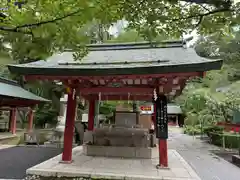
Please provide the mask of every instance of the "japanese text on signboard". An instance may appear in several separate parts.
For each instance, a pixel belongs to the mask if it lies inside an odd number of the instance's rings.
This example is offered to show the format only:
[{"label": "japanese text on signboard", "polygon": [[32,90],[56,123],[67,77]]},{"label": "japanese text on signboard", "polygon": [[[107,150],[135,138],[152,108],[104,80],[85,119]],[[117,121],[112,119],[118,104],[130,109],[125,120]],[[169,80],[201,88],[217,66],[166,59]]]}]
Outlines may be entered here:
[{"label": "japanese text on signboard", "polygon": [[156,137],[162,139],[167,139],[168,137],[168,125],[167,108],[167,100],[166,96],[162,95],[159,95],[157,99],[155,103],[156,103]]}]

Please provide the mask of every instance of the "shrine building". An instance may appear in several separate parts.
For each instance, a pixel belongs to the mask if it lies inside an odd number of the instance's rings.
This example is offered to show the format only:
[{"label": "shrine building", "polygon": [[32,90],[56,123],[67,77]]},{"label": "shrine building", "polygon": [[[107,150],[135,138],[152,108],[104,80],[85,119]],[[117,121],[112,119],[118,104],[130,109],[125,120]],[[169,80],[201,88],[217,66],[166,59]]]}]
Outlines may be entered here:
[{"label": "shrine building", "polygon": [[[9,111],[10,116],[9,119],[8,123],[4,123],[9,125],[7,126],[9,127],[4,127],[2,128],[9,130],[12,134],[16,134],[17,122],[17,110],[26,110],[26,107],[28,112],[27,116],[28,120],[28,126],[27,130],[28,132],[32,131],[33,125],[34,112],[33,109],[37,104],[50,102],[48,101],[50,100],[45,99],[30,92],[21,87],[16,81],[11,80],[1,77],[0,78],[0,110],[3,111]],[[0,125],[3,125],[0,121]]]},{"label": "shrine building", "polygon": [[[193,48],[186,48],[186,41],[178,40],[174,41],[154,42],[123,43],[115,44],[92,44],[87,46],[89,53],[81,60],[74,61],[73,52],[64,52],[55,54],[47,59],[24,64],[9,65],[8,68],[12,73],[24,76],[25,80],[58,81],[62,82],[68,89],[68,99],[67,106],[66,125],[64,135],[64,148],[62,156],[62,162],[72,163],[72,148],[75,116],[76,112],[76,97],[79,96],[89,101],[88,131],[94,131],[94,120],[95,102],[99,101],[122,100],[126,100],[147,101],[152,102],[155,91],[157,97],[173,98],[180,95],[188,80],[195,77],[204,77],[206,71],[221,69],[222,64],[222,60],[216,59],[208,59],[198,56]],[[167,139],[159,139],[160,166],[168,166],[167,157]],[[153,121],[157,127],[156,122],[156,109],[155,107]]]}]

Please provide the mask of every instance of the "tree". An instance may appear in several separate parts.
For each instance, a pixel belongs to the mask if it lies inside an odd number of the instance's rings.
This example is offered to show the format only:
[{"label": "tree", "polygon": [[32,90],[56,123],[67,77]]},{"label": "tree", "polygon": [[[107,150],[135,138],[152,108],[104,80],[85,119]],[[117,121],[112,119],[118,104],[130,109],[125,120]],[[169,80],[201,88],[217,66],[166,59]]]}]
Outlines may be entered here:
[{"label": "tree", "polygon": [[[232,87],[235,82],[240,80],[239,71],[240,60],[239,47],[239,34],[240,32],[238,28],[234,32],[226,34],[225,36],[220,35],[219,33],[215,33],[209,36],[200,38],[195,45],[195,49],[198,55],[209,58],[223,59],[224,64],[222,69],[217,71],[212,71],[208,72],[205,78],[201,79],[195,79],[189,82],[185,88],[181,96],[177,98],[176,102],[177,102],[182,106],[183,110],[189,114],[188,119],[192,120],[192,121],[197,123],[202,122],[211,122],[213,123],[217,121],[231,121],[233,117],[233,112],[239,110],[239,98],[239,94],[237,90]],[[216,92],[218,88],[225,88],[228,90],[224,91]]]},{"label": "tree", "polygon": [[[222,79],[229,81],[229,83],[235,81],[240,80],[240,70],[239,72],[240,64],[240,30],[236,29],[233,33],[228,33],[222,37],[219,33],[215,33],[209,36],[200,38],[198,42],[196,44],[195,49],[198,55],[209,58],[218,58],[223,60],[224,61],[224,65],[222,70],[218,72],[218,76],[217,74],[214,76],[214,80],[215,79],[219,79],[219,82],[223,82],[228,83]],[[210,80],[212,80],[213,78],[212,76]],[[213,73],[210,74],[213,75]]]},{"label": "tree", "polygon": [[[158,35],[165,35],[173,37],[181,37],[183,33],[189,32],[195,29],[202,34],[206,34],[218,31],[226,31],[224,30],[239,23],[239,4],[234,4],[227,0],[187,0],[183,1],[175,0],[143,0],[139,1],[135,0],[91,0],[87,1],[77,0],[65,0],[61,1],[43,0],[34,0],[30,1],[24,1],[24,3],[18,3],[14,5],[13,2],[1,1],[2,10],[0,17],[1,42],[10,43],[12,47],[11,51],[14,58],[24,60],[35,60],[45,58],[55,52],[70,49],[74,51],[79,51],[84,44],[89,43],[91,39],[91,35],[86,34],[86,29],[85,25],[94,21],[97,21],[99,25],[103,25],[107,28],[113,23],[119,20],[125,19],[129,23],[129,27],[138,31],[143,36],[147,37],[151,40]],[[205,2],[210,4],[201,4]]]}]

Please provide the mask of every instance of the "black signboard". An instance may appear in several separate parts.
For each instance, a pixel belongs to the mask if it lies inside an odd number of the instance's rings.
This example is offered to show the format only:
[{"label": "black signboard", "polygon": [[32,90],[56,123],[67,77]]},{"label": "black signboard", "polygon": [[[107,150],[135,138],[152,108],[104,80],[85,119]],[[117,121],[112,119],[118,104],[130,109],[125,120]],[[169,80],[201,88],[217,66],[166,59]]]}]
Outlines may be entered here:
[{"label": "black signboard", "polygon": [[168,124],[167,107],[167,97],[164,95],[158,95],[156,101],[155,100],[156,106],[156,124],[156,137],[160,139],[167,139],[168,137]]}]

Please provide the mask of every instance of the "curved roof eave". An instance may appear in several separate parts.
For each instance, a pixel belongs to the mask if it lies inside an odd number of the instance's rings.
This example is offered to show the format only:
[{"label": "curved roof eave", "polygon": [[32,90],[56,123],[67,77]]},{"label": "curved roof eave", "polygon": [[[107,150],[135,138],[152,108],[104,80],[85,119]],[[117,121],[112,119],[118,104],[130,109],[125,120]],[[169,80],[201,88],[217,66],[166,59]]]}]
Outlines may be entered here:
[{"label": "curved roof eave", "polygon": [[50,100],[43,98],[32,93],[19,86],[16,82],[9,80],[5,79],[4,78],[2,83],[1,80],[2,80],[0,77],[0,96],[8,98],[14,98],[33,101],[44,102],[50,102]]}]

